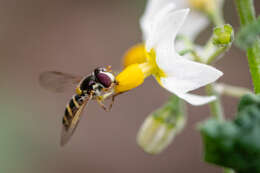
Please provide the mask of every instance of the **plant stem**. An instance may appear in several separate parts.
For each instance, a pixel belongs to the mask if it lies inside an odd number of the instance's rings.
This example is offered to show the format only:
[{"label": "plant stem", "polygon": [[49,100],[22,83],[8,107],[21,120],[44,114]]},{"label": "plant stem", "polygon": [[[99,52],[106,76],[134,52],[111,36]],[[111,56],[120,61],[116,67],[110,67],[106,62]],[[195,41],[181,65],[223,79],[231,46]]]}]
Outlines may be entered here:
[{"label": "plant stem", "polygon": [[249,93],[253,93],[249,89],[241,87],[233,86],[225,84],[219,83],[214,85],[214,90],[220,95],[226,95],[237,98],[241,98],[244,95]]},{"label": "plant stem", "polygon": [[206,86],[206,91],[208,95],[215,95],[217,97],[216,100],[210,103],[210,110],[213,117],[220,121],[222,121],[224,119],[224,115],[223,110],[219,96],[215,90],[214,89],[214,85],[212,84],[210,84]]},{"label": "plant stem", "polygon": [[258,39],[255,44],[251,47],[253,48],[248,48],[247,53],[249,65],[252,78],[254,86],[254,90],[256,94],[259,94],[260,92],[260,42]]},{"label": "plant stem", "polygon": [[[214,95],[216,96],[216,100],[215,101],[210,103],[210,107],[211,115],[216,119],[219,121],[223,121],[224,120],[224,116],[223,107],[222,107],[220,98],[219,94],[215,91],[214,86],[214,84],[210,84],[206,86],[206,93],[209,95]],[[213,36],[212,36],[206,45],[204,49],[204,55],[209,55],[205,63],[207,64],[211,64],[225,52],[230,46],[220,47],[217,48],[213,43]],[[214,25],[217,26],[225,25],[223,24],[225,23],[222,13],[223,15],[223,8],[222,10],[223,1],[221,5],[221,6],[215,10],[215,12],[209,15],[209,17]],[[227,168],[223,168],[223,172],[226,173],[233,173],[235,172],[231,169]]]},{"label": "plant stem", "polygon": [[195,50],[195,47],[193,43],[190,39],[183,35],[179,35],[178,34],[177,39],[181,41],[185,44],[186,49],[180,51],[179,53],[182,57],[183,56],[186,54],[190,53],[193,58],[193,60],[198,62],[202,62],[201,58],[200,58]]},{"label": "plant stem", "polygon": [[[249,65],[250,70],[253,83],[254,87],[254,90],[256,94],[260,93],[260,43],[259,38],[251,47],[247,49],[247,53]],[[235,0],[235,1],[240,18],[241,25],[244,26],[254,21],[255,19],[255,11],[254,7],[253,0]]]},{"label": "plant stem", "polygon": [[[222,121],[224,118],[223,107],[222,109],[221,101],[218,94],[214,89],[214,84],[210,84],[206,86],[206,93],[209,95],[214,95],[217,97],[216,100],[210,103],[210,110],[213,117],[220,121]],[[205,63],[208,64],[210,64],[223,53],[224,53],[227,48],[216,48],[216,47],[213,43],[213,34],[212,36],[207,43],[204,48],[204,55],[207,55],[208,57]],[[216,26],[220,26],[224,24],[225,23],[222,13],[223,15],[222,4],[220,7],[216,9],[213,13],[209,14],[209,17],[214,25]]]},{"label": "plant stem", "polygon": [[208,64],[212,64],[210,63],[214,62],[214,60],[222,55],[229,47],[221,47],[219,48],[208,58],[206,63]]},{"label": "plant stem", "polygon": [[240,18],[241,25],[244,26],[254,21],[255,19],[255,12],[253,2],[253,0],[235,0],[235,1],[237,8]]},{"label": "plant stem", "polygon": [[224,24],[224,20],[222,14],[222,7],[221,9],[217,8],[212,14],[209,14],[209,17],[214,25],[216,26],[220,26]]},{"label": "plant stem", "polygon": [[233,170],[229,168],[224,168],[223,172],[224,170],[224,173],[235,173],[234,170]]}]

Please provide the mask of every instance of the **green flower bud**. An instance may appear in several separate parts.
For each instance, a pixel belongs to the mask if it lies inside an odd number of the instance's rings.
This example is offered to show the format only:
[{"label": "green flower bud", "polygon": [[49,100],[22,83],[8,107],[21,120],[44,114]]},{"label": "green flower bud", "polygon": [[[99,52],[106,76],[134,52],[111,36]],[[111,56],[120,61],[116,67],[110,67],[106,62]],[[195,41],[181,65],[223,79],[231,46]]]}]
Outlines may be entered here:
[{"label": "green flower bud", "polygon": [[226,47],[231,45],[234,39],[234,32],[232,26],[228,24],[225,24],[225,25],[218,27],[214,28],[213,43],[214,45],[222,47]]},{"label": "green flower bud", "polygon": [[184,103],[177,97],[176,96],[172,96],[168,103],[163,106],[163,107],[152,113],[148,116],[144,122],[139,130],[137,137],[137,142],[142,149],[146,152],[150,154],[157,154],[163,151],[173,140],[176,135],[177,134],[182,130],[185,124],[186,120],[186,116]]}]

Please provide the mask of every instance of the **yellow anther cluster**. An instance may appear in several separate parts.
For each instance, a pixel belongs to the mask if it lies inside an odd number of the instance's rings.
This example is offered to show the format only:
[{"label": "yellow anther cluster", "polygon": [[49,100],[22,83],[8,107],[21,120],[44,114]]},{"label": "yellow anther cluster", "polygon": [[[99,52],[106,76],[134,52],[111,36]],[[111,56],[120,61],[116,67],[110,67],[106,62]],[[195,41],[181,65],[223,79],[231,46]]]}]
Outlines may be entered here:
[{"label": "yellow anther cluster", "polygon": [[133,64],[126,67],[117,77],[116,75],[116,80],[118,84],[115,89],[117,93],[119,93],[127,91],[137,87],[142,84],[145,78],[145,73],[144,75],[142,68],[138,65],[140,64]]},{"label": "yellow anther cluster", "polygon": [[126,52],[124,59],[124,65],[125,69],[116,77],[116,80],[118,84],[116,87],[116,92],[118,93],[127,91],[137,87],[138,86],[142,84],[145,78],[151,75],[154,75],[160,84],[159,77],[165,77],[165,75],[163,71],[157,66],[156,61],[156,54],[154,50],[152,50],[148,53],[145,49],[144,45],[142,44],[138,44],[133,47]]},{"label": "yellow anther cluster", "polygon": [[134,46],[129,49],[126,53],[124,57],[123,62],[124,67],[126,67],[132,64],[136,64],[134,63],[140,64],[146,62],[146,55],[145,55],[146,53],[144,44],[138,44]]},{"label": "yellow anther cluster", "polygon": [[217,6],[216,0],[189,0],[189,2],[191,6],[192,7],[200,11],[207,12],[205,13],[209,13],[213,12],[216,8],[216,4]]}]

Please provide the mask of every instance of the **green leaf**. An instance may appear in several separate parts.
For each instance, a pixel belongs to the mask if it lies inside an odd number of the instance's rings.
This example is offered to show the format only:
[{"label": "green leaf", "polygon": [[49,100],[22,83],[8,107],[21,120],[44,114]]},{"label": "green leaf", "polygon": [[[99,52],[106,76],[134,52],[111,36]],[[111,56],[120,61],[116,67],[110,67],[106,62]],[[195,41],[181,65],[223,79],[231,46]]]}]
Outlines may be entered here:
[{"label": "green leaf", "polygon": [[260,95],[245,95],[241,100],[239,105],[238,112],[236,119],[232,121],[221,122],[214,119],[211,119],[203,123],[200,127],[200,131],[202,136],[204,147],[204,159],[208,162],[216,164],[225,167],[232,168],[239,173],[255,173],[260,172]]},{"label": "green leaf", "polygon": [[242,49],[246,50],[247,49],[253,45],[259,37],[260,31],[260,18],[259,16],[256,20],[249,24],[241,28],[238,33],[235,42],[235,44]]}]

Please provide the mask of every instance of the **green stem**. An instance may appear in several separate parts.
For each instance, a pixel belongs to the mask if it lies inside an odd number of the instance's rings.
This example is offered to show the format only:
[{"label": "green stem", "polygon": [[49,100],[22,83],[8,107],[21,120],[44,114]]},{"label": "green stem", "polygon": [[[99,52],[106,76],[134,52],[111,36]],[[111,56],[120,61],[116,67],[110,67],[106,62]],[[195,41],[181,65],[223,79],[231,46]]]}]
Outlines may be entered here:
[{"label": "green stem", "polygon": [[216,58],[220,57],[229,47],[221,47],[217,49],[207,60],[206,64],[210,64],[214,62]]},{"label": "green stem", "polygon": [[[253,46],[247,49],[247,53],[249,65],[250,70],[253,83],[254,87],[254,90],[256,94],[260,93],[260,40],[257,40],[253,45]],[[254,21],[255,19],[255,11],[254,7],[253,0],[235,0],[235,1],[240,18],[241,25],[244,26]]]},{"label": "green stem", "polygon": [[244,26],[254,21],[255,19],[255,12],[253,2],[253,0],[235,0],[235,1],[237,8],[240,18],[241,25]]},{"label": "green stem", "polygon": [[254,86],[254,90],[256,94],[259,94],[260,92],[260,42],[258,39],[257,42],[251,47],[253,48],[248,48],[247,53],[249,65],[252,78]]},{"label": "green stem", "polygon": [[[209,95],[214,95],[217,97],[216,100],[210,103],[210,109],[212,116],[216,118],[217,120],[222,121],[224,118],[223,108],[222,107],[220,98],[216,91],[214,89],[214,84],[210,84],[206,86],[206,93]],[[208,55],[207,59],[205,63],[208,64],[210,64],[218,57],[223,53],[224,53],[227,48],[216,48],[216,47],[213,43],[213,36],[212,36],[207,43],[204,48],[204,55]],[[225,22],[222,13],[223,15],[222,4],[218,9],[217,7],[215,11],[210,14],[208,14],[212,22],[215,26],[219,26],[224,25]],[[213,51],[212,55],[210,55],[209,54]]]},{"label": "green stem", "polygon": [[189,49],[193,49],[194,47],[193,41],[189,39],[189,38],[184,35],[180,34],[181,35],[177,35],[176,40],[177,41],[182,41],[185,45],[185,47]]},{"label": "green stem", "polygon": [[224,168],[223,172],[226,173],[235,173],[234,170],[233,170],[229,168]]},{"label": "green stem", "polygon": [[203,52],[204,57],[206,54],[207,58],[203,58],[205,62],[203,63],[210,64],[212,64],[217,58],[218,60],[222,57],[220,56],[225,53],[231,46],[231,44],[221,46],[217,46],[213,44],[214,40],[212,36],[207,43],[204,48],[204,54]]},{"label": "green stem", "polygon": [[219,96],[215,90],[214,91],[214,87],[213,84],[210,84],[206,86],[206,91],[208,95],[214,95],[218,98],[216,100],[210,103],[210,110],[213,117],[220,121],[222,121],[224,119],[224,115],[223,110]]},{"label": "green stem", "polygon": [[226,95],[237,98],[241,98],[244,95],[249,93],[253,93],[249,89],[241,87],[233,86],[225,84],[219,83],[214,85],[214,90],[220,95]]},{"label": "green stem", "polygon": [[179,53],[182,57],[183,56],[186,54],[190,53],[193,58],[193,60],[198,62],[202,62],[202,59],[200,58],[195,50],[195,47],[193,43],[190,39],[183,35],[178,35],[177,37],[177,41],[178,40],[182,41],[185,45],[186,49],[180,51]]},{"label": "green stem", "polygon": [[221,9],[217,8],[212,14],[209,14],[209,17],[212,22],[215,26],[219,26],[224,25],[224,19],[222,13],[222,7]]},{"label": "green stem", "polygon": [[[216,48],[216,47],[213,43],[213,37],[212,35],[205,45],[203,49],[203,54],[204,56],[207,55],[212,54],[210,53],[215,52]],[[202,58],[204,59],[206,57]],[[205,61],[204,63],[206,63]],[[207,57],[208,59],[208,56]]]}]

